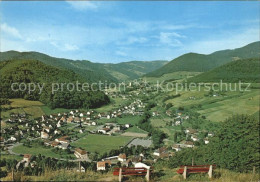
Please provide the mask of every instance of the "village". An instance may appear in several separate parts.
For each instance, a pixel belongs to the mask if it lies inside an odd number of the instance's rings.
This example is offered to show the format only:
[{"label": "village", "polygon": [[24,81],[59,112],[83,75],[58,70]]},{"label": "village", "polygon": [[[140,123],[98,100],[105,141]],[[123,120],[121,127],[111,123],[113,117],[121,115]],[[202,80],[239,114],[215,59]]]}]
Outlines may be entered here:
[{"label": "village", "polygon": [[[192,148],[202,144],[209,144],[209,138],[215,134],[190,128],[183,128],[183,123],[188,122],[190,116],[179,111],[174,112],[168,109],[163,113],[156,110],[150,110],[151,118],[160,119],[162,115],[170,121],[167,123],[168,127],[182,127],[182,133],[178,136],[174,136],[175,139],[171,140],[170,137],[164,139],[164,144],[157,148],[153,145],[153,140],[149,133],[139,128],[138,121],[144,116],[148,100],[142,101],[142,95],[150,96],[142,85],[125,94],[118,94],[114,92],[108,93],[113,98],[120,97],[131,101],[124,105],[120,105],[118,108],[105,112],[99,112],[94,109],[82,111],[80,110],[71,110],[67,112],[48,115],[43,115],[37,119],[28,119],[27,113],[11,113],[10,118],[5,121],[10,127],[1,129],[1,153],[5,154],[22,156],[22,160],[18,161],[16,165],[16,170],[20,170],[26,168],[33,168],[38,165],[34,157],[39,153],[32,151],[41,149],[50,151],[49,155],[57,160],[79,163],[74,169],[79,172],[85,172],[86,168],[81,164],[85,162],[94,163],[94,170],[99,171],[106,171],[110,169],[114,166],[139,167],[149,168],[154,165],[158,159],[167,159],[174,156],[176,152],[186,148]],[[110,148],[104,154],[102,151],[102,141],[94,139],[103,136],[105,141],[104,145],[108,145],[113,142],[113,138],[120,139],[127,139],[123,142]],[[101,149],[98,151],[90,151],[91,145],[96,145]],[[29,147],[29,150],[19,152],[15,149],[20,147]],[[95,144],[89,144],[84,142],[92,139]],[[137,96],[132,99],[134,94]],[[31,151],[27,153],[24,152]]]}]

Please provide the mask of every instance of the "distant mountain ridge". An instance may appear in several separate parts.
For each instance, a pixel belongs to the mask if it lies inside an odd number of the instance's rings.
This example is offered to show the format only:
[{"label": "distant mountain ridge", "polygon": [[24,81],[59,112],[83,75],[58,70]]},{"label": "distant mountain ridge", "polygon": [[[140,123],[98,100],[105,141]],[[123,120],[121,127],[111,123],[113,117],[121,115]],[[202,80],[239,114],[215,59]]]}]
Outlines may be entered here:
[{"label": "distant mountain ridge", "polygon": [[181,71],[201,72],[205,72],[230,62],[234,60],[241,59],[252,58],[256,58],[260,56],[260,43],[259,41],[247,45],[243,47],[231,50],[226,50],[218,51],[208,55],[201,54],[195,53],[189,53],[182,55],[178,58],[174,59],[167,64],[158,69],[147,74],[144,76],[151,77],[159,77],[165,74],[170,73]]},{"label": "distant mountain ridge", "polygon": [[127,80],[132,80],[138,78],[143,75],[147,73],[157,69],[167,63],[167,61],[138,61],[124,62],[116,64],[96,63],[91,62],[86,60],[73,60],[61,58],[56,58],[42,53],[36,52],[26,52],[9,51],[5,52],[0,52],[0,57],[1,61],[12,60],[37,60],[46,64],[52,66],[56,67],[60,69],[65,69],[73,71],[80,75],[87,80],[93,82],[104,81],[113,82],[117,82]]}]

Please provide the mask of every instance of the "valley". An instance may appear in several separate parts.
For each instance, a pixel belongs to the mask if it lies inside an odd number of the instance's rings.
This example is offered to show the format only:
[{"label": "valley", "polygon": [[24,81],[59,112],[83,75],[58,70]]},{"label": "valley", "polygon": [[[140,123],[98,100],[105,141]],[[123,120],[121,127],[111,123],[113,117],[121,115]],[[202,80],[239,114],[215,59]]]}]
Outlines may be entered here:
[{"label": "valley", "polygon": [[[225,159],[237,164],[237,168],[226,164],[224,160],[218,158],[223,151],[218,151],[222,147],[216,148],[223,144],[237,147],[239,142],[245,142],[244,138],[222,141],[221,137],[243,136],[249,131],[253,133],[247,136],[250,146],[255,145],[259,118],[259,85],[257,71],[259,64],[258,58],[236,60],[205,72],[203,70],[175,71],[158,76],[138,73],[138,79],[131,80],[130,77],[123,76],[116,71],[110,74],[120,78],[113,88],[104,87],[98,93],[94,92],[90,95],[86,92],[59,93],[51,94],[51,90],[46,90],[46,97],[21,93],[15,95],[9,94],[9,82],[13,79],[19,83],[25,80],[30,82],[34,81],[45,82],[59,79],[63,82],[80,80],[87,81],[80,74],[51,66],[37,61],[20,60],[18,55],[17,60],[2,61],[0,72],[4,74],[4,79],[1,104],[1,159],[6,166],[1,166],[1,170],[11,171],[15,169],[17,176],[22,170],[25,178],[37,180],[49,173],[44,166],[56,171],[68,169],[68,173],[72,171],[79,171],[74,178],[82,177],[81,170],[94,176],[93,180],[108,178],[114,181],[113,170],[117,167],[129,167],[141,163],[155,167],[153,178],[160,181],[178,181],[182,179],[176,172],[178,165],[197,165],[213,163],[221,167],[215,170],[223,175],[232,176],[234,171],[241,175],[252,176],[247,171],[257,165],[254,154],[257,148],[243,145],[239,150],[249,151],[244,155],[249,155],[254,160],[245,169],[241,162],[248,159],[235,160],[231,157]],[[240,89],[234,90],[240,79],[251,83],[249,88],[244,85]],[[230,88],[222,91],[222,86],[218,85],[220,80],[229,81]],[[207,181],[206,175],[193,175],[190,179]],[[121,81],[127,79],[125,89],[121,90],[119,86]],[[52,74],[47,77],[43,76],[44,70],[52,70]],[[115,70],[123,68],[113,68],[109,65],[106,69]],[[182,89],[168,86],[184,86],[189,85]],[[129,66],[136,71],[129,71],[137,73],[140,69]],[[214,150],[219,152],[211,155],[208,151]],[[9,173],[3,180],[7,180],[11,178]],[[215,176],[214,181],[222,180],[220,177]],[[227,155],[231,155],[230,149],[226,148]],[[245,125],[245,130],[235,123]],[[130,178],[133,182],[142,178]],[[245,70],[245,63],[249,68]],[[162,83],[159,88],[157,82]],[[135,63],[136,66],[144,63]],[[232,136],[228,134],[233,132]]]}]

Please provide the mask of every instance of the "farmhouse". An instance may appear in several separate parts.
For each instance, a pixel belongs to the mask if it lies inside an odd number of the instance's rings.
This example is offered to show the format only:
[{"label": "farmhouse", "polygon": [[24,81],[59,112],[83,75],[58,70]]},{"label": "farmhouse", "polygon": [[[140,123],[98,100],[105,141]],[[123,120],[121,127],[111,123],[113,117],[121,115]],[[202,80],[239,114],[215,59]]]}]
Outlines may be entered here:
[{"label": "farmhouse", "polygon": [[43,131],[41,131],[41,138],[44,139],[48,139],[49,138],[49,134]]},{"label": "farmhouse", "polygon": [[74,122],[74,118],[71,116],[67,119],[67,123],[69,123]]},{"label": "farmhouse", "polygon": [[179,144],[174,144],[172,147],[172,149],[178,152],[179,151],[181,151],[181,145]]},{"label": "farmhouse", "polygon": [[199,138],[197,136],[193,135],[192,134],[191,139],[194,141],[199,141]]},{"label": "farmhouse", "polygon": [[186,148],[193,148],[194,147],[194,143],[190,141],[182,141],[181,144],[182,144],[181,147]]},{"label": "farmhouse", "polygon": [[87,151],[83,150],[79,148],[76,148],[74,154],[77,158],[85,159],[89,158],[88,157]]},{"label": "farmhouse", "polygon": [[98,133],[108,134],[106,133],[111,130],[109,129],[111,128],[105,128],[107,127],[103,128],[99,130],[98,129]]},{"label": "farmhouse", "polygon": [[59,143],[60,142],[52,141],[51,144],[52,147],[58,147]]},{"label": "farmhouse", "polygon": [[118,157],[118,160],[122,162],[126,161],[126,154],[124,152],[122,155],[121,153]]},{"label": "farmhouse", "polygon": [[31,155],[29,154],[24,154],[23,160],[27,162],[28,163],[29,163],[31,159]]},{"label": "farmhouse", "polygon": [[60,143],[58,146],[58,148],[60,148],[64,150],[68,149],[70,146],[70,144],[68,143]]},{"label": "farmhouse", "polygon": [[98,172],[100,170],[106,170],[110,165],[111,167],[111,161],[109,160],[105,161],[103,161],[97,162],[97,168]]},{"label": "farmhouse", "polygon": [[169,155],[169,153],[166,147],[162,147],[154,151],[153,155],[160,157],[168,157]]},{"label": "farmhouse", "polygon": [[69,137],[68,136],[64,136],[62,137],[61,137],[57,139],[55,139],[56,142],[63,143],[69,143]]},{"label": "farmhouse", "polygon": [[188,128],[188,129],[185,130],[185,133],[188,134],[196,134],[197,132],[197,130]]}]

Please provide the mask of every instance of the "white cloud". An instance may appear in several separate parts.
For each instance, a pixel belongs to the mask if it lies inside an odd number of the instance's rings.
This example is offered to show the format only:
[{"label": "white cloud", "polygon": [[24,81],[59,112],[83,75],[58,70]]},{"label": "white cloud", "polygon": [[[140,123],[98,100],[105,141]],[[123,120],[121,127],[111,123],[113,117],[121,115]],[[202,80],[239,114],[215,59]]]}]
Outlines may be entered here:
[{"label": "white cloud", "polygon": [[98,6],[95,2],[87,1],[67,1],[67,4],[68,2],[71,6],[72,7],[77,10],[81,11],[86,10],[95,10],[99,7]]},{"label": "white cloud", "polygon": [[116,51],[115,53],[116,55],[124,57],[128,55],[124,52],[122,51]]},{"label": "white cloud", "polygon": [[169,30],[181,30],[191,28],[195,26],[190,24],[184,25],[177,25],[165,24],[167,25],[164,25],[160,28],[164,29]]},{"label": "white cloud", "polygon": [[7,35],[15,38],[22,39],[22,36],[18,30],[14,27],[12,27],[8,25],[5,23],[1,24],[0,32],[1,31],[2,33],[6,33]]},{"label": "white cloud", "polygon": [[177,39],[180,38],[184,38],[186,37],[175,32],[160,32],[160,34],[159,39],[161,43],[170,45],[171,46],[178,46],[182,45],[181,41]]},{"label": "white cloud", "polygon": [[54,46],[56,48],[57,48],[62,51],[74,51],[79,50],[79,47],[77,45],[65,43],[65,44],[58,43],[54,41],[51,41],[50,44]]},{"label": "white cloud", "polygon": [[75,45],[67,44],[64,45],[65,50],[72,51],[79,50],[79,47]]}]

